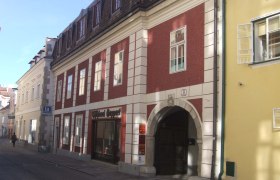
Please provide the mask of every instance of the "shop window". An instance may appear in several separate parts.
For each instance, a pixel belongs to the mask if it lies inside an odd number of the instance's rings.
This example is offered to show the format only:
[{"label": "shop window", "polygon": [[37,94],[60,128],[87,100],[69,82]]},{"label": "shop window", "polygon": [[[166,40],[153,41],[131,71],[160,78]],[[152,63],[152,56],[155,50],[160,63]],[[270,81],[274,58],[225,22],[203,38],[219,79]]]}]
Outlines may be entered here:
[{"label": "shop window", "polygon": [[56,99],[57,97],[57,102],[60,102],[61,101],[62,91],[62,80],[60,80],[58,81],[57,90],[57,96]]},{"label": "shop window", "polygon": [[113,85],[115,86],[120,85],[122,84],[123,66],[124,51],[119,51],[121,52],[115,53],[114,62],[114,80]]},{"label": "shop window", "polygon": [[64,118],[64,122],[63,137],[63,144],[67,145],[69,144],[70,130],[70,118],[69,116],[65,116]]},{"label": "shop window", "polygon": [[31,143],[35,143],[36,132],[37,126],[37,120],[35,119],[31,120],[30,121],[30,128],[28,129],[30,129],[28,138],[28,142]]},{"label": "shop window", "polygon": [[95,137],[94,150],[95,158],[107,161],[114,162],[114,163],[118,162],[120,155],[120,149],[121,143],[120,136],[121,138],[120,131],[120,123],[117,122],[119,121],[111,120],[98,120],[100,121],[95,121]]},{"label": "shop window", "polygon": [[94,83],[94,91],[96,91],[100,90],[101,86],[101,82],[102,68],[102,61],[100,61],[95,64],[95,68]]},{"label": "shop window", "polygon": [[186,70],[186,27],[182,27],[184,28],[181,28],[171,32],[170,35],[170,73],[174,73],[179,72]]},{"label": "shop window", "polygon": [[86,69],[85,68],[79,71],[81,72],[78,74],[80,74],[79,83],[79,96],[84,95],[85,91],[85,73]]},{"label": "shop window", "polygon": [[82,140],[81,142],[82,136],[82,132],[83,120],[83,116],[80,115],[76,117],[75,133],[75,145],[79,147],[83,146],[82,145]]},{"label": "shop window", "polygon": [[253,21],[249,24],[238,25],[238,64],[255,63],[260,63],[278,59],[280,59],[280,14],[274,15],[259,19]]},{"label": "shop window", "polygon": [[71,98],[72,92],[72,83],[73,75],[72,74],[68,76],[67,81],[67,91],[66,98],[69,99]]}]

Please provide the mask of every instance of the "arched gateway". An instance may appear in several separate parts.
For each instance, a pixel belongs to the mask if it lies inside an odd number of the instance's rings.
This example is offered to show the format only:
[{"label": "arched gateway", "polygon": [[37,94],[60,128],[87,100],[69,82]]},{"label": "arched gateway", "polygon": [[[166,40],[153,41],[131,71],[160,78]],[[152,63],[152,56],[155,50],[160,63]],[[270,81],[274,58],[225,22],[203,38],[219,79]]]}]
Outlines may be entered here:
[{"label": "arched gateway", "polygon": [[146,140],[146,166],[142,168],[141,173],[146,174],[169,175],[176,174],[201,175],[201,158],[202,140],[201,119],[196,109],[190,102],[177,99],[172,99],[172,101],[162,102],[155,107],[148,118]]}]

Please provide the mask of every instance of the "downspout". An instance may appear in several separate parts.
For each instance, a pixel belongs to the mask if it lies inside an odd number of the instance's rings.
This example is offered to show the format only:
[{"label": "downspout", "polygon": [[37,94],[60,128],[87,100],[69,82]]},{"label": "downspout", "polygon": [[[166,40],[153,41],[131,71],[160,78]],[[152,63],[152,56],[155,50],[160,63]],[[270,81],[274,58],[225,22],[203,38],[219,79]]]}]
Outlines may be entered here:
[{"label": "downspout", "polygon": [[217,141],[217,126],[218,102],[218,94],[217,96],[218,90],[217,92],[218,86],[218,61],[217,63],[218,59],[217,44],[218,43],[217,38],[217,33],[218,17],[217,13],[218,9],[218,0],[214,0],[214,62],[213,83],[213,151],[212,158],[211,175],[211,179],[215,179],[215,171],[216,157],[216,153],[217,147],[216,149]]},{"label": "downspout", "polygon": [[225,132],[225,95],[226,93],[225,88],[226,68],[225,69],[226,63],[225,59],[226,47],[226,26],[225,28],[226,22],[226,0],[222,0],[222,102],[221,127],[221,146],[220,165],[220,172],[218,178],[218,180],[222,180],[222,178],[224,171],[224,150]]}]

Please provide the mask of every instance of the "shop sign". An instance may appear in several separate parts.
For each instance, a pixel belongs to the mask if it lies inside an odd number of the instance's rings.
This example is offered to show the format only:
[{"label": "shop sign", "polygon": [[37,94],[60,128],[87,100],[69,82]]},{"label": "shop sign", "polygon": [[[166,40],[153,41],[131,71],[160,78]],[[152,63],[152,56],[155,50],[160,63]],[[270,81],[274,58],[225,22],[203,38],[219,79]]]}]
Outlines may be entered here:
[{"label": "shop sign", "polygon": [[146,129],[146,125],[144,124],[139,124],[139,141],[138,154],[141,155],[145,155],[145,139]]},{"label": "shop sign", "polygon": [[106,109],[96,110],[92,111],[92,118],[95,119],[101,119],[116,118],[120,118],[121,116],[121,108],[109,108],[111,109]]}]

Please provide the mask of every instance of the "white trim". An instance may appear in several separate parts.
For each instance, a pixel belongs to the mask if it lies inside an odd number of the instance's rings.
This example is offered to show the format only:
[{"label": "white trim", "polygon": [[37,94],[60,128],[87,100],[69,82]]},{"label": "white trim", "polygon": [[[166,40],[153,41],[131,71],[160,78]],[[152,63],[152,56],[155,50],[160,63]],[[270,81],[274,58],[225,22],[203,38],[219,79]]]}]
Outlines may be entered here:
[{"label": "white trim", "polygon": [[262,19],[267,18],[271,16],[273,16],[277,14],[280,14],[280,10],[275,11],[271,12],[270,12],[263,15],[259,16],[255,18],[253,18],[252,17],[251,22],[258,21]]},{"label": "white trim", "polygon": [[280,108],[273,108],[273,129],[278,130],[280,129]]}]

